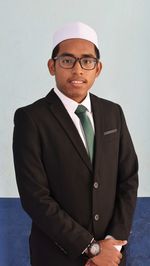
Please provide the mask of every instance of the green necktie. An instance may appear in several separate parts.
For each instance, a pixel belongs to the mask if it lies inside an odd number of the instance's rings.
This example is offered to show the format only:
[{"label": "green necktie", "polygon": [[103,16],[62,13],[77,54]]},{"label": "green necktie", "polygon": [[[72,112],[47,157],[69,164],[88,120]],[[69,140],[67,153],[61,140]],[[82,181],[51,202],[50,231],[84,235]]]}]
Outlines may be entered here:
[{"label": "green necktie", "polygon": [[92,163],[93,159],[94,142],[94,133],[92,125],[90,120],[87,114],[86,113],[87,109],[86,107],[82,105],[78,105],[77,109],[76,109],[75,113],[79,118],[82,125],[86,140],[87,147],[88,149],[88,153],[90,157]]}]

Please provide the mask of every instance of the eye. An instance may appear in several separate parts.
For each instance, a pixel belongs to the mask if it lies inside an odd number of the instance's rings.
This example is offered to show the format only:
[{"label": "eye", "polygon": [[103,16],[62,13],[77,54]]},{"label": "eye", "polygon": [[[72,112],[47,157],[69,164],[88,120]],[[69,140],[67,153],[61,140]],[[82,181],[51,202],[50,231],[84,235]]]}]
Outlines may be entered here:
[{"label": "eye", "polygon": [[64,64],[72,64],[74,61],[74,59],[70,57],[61,57],[61,62]]},{"label": "eye", "polygon": [[93,58],[82,58],[82,62],[84,65],[88,65],[93,64],[94,60]]}]

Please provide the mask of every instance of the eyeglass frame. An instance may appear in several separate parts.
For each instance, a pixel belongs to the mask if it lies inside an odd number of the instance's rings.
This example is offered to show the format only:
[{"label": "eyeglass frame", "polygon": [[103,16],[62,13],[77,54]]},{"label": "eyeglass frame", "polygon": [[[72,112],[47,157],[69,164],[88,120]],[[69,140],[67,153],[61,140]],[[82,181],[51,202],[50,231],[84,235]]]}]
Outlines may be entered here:
[{"label": "eyeglass frame", "polygon": [[[66,67],[66,68],[61,65],[59,60],[59,64],[61,68],[62,67],[64,69],[73,69],[77,61],[78,61],[82,69],[87,70],[91,70],[95,69],[96,66],[99,61],[99,59],[91,56],[84,56],[80,58],[79,57],[75,57],[74,55],[67,54],[64,54],[57,56],[53,58],[54,61],[66,56],[74,58],[75,60],[72,67]],[[81,60],[84,58],[91,58],[95,60],[95,64],[93,68],[89,69],[83,67],[81,63]]]}]

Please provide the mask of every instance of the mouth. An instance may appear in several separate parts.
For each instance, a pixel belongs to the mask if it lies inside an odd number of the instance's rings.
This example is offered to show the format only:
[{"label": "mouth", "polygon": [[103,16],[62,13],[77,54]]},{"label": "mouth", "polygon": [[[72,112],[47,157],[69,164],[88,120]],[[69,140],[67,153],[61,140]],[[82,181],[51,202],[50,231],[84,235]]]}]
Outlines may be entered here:
[{"label": "mouth", "polygon": [[83,84],[87,82],[86,81],[85,79],[70,79],[69,82],[70,83],[73,85],[78,86]]}]

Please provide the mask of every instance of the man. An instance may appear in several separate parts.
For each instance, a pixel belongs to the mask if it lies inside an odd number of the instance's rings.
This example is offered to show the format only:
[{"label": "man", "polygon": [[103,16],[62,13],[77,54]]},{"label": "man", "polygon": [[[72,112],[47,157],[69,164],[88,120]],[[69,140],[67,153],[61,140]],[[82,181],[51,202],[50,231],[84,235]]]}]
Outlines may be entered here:
[{"label": "man", "polygon": [[15,114],[15,122],[13,146],[15,168],[18,187],[23,207],[32,219],[32,226],[30,238],[30,244],[31,266],[64,266],[95,265],[99,266],[120,265],[125,265],[124,246],[126,245],[130,230],[136,199],[138,182],[137,175],[138,166],[137,159],[121,107],[114,103],[97,97],[89,92],[95,80],[100,74],[102,67],[99,57],[99,50],[96,32],[84,23],[76,22],[64,26],[54,34],[52,58],[48,62],[48,67],[51,75],[55,77],[56,85],[47,96],[28,106],[18,109]]}]

